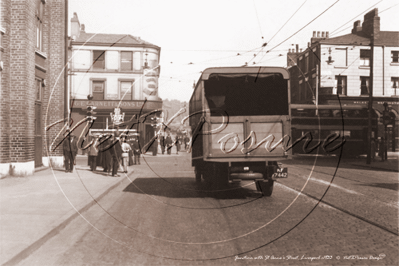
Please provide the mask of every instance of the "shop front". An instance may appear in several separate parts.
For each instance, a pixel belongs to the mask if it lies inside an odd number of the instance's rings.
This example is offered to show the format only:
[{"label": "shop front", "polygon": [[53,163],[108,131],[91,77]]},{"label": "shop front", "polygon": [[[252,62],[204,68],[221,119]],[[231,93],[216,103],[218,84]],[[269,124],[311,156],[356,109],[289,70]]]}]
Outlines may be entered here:
[{"label": "shop front", "polygon": [[[97,132],[111,132],[117,127],[119,128],[119,132],[123,132],[125,129],[129,129],[130,132],[134,132],[138,134],[140,141],[142,145],[149,142],[154,135],[154,128],[152,125],[151,117],[158,116],[160,112],[154,114],[154,110],[162,109],[162,101],[141,101],[137,100],[133,101],[105,100],[101,101],[95,100],[74,100],[72,104],[71,113],[72,124],[71,128],[83,121],[88,116],[87,107],[91,106],[95,107],[95,114],[92,116],[96,117],[90,129],[94,130]],[[77,136],[84,136],[89,129],[86,122],[84,122],[78,126],[72,133]],[[114,120],[115,112],[120,112],[120,120],[116,124]]]}]

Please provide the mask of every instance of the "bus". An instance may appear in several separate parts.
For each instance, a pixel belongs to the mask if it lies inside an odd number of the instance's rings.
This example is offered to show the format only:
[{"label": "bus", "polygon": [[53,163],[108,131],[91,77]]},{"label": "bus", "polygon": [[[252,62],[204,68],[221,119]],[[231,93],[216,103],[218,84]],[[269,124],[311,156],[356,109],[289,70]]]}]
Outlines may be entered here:
[{"label": "bus", "polygon": [[213,187],[222,187],[231,182],[239,182],[245,180],[255,180],[256,187],[263,195],[268,196],[272,194],[274,182],[277,178],[289,176],[286,168],[280,168],[280,161],[291,159],[292,151],[283,149],[284,139],[291,134],[289,73],[285,68],[277,67],[216,67],[205,69],[197,82],[189,103],[189,122],[191,129],[191,159],[192,165],[195,169],[195,177],[197,182],[205,182]]}]

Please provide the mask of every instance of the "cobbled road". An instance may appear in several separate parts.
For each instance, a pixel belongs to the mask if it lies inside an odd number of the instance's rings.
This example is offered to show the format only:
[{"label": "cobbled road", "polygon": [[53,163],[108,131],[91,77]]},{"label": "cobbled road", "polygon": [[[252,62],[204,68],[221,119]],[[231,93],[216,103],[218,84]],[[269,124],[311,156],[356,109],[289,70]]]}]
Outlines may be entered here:
[{"label": "cobbled road", "polygon": [[171,155],[145,156],[141,165],[135,167],[135,172],[99,202],[72,222],[61,232],[24,261],[23,265],[259,265],[398,265],[398,173],[369,170],[354,167],[337,158],[297,158],[283,163],[288,168],[289,178],[277,180],[272,197],[262,197],[251,181],[231,185],[222,191],[214,191],[202,184],[196,184],[189,155]]}]

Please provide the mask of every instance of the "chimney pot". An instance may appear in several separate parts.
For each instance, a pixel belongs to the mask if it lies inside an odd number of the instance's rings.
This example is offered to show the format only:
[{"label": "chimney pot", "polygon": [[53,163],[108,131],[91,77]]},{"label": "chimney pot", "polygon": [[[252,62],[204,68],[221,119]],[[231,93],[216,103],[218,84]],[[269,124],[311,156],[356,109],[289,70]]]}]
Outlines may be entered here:
[{"label": "chimney pot", "polygon": [[316,31],[313,31],[313,37],[316,37]]},{"label": "chimney pot", "polygon": [[326,37],[325,36],[325,32],[323,30],[322,34],[322,38]]},{"label": "chimney pot", "polygon": [[326,38],[329,38],[329,31],[327,31],[326,34]]},{"label": "chimney pot", "polygon": [[317,36],[319,39],[320,35],[320,31],[317,31]]},{"label": "chimney pot", "polygon": [[296,53],[298,53],[299,46],[300,45],[296,44]]}]

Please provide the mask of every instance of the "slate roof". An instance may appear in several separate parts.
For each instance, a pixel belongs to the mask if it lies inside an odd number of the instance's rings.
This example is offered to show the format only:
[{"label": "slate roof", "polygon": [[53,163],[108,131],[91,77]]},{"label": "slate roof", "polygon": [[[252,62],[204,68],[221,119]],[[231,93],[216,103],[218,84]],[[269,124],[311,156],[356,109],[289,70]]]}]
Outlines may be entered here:
[{"label": "slate roof", "polygon": [[[370,45],[370,39],[362,32],[358,32],[360,33],[343,35],[338,37],[320,40],[320,44],[325,44],[348,45]],[[395,46],[399,46],[399,32],[393,31],[380,31],[378,39],[376,39],[375,44],[376,45]]]},{"label": "slate roof", "polygon": [[100,34],[81,32],[79,36],[76,40],[73,41],[73,43],[86,43],[86,45],[95,44],[114,45],[121,46],[119,45],[134,46],[140,46],[144,45],[147,46],[151,46],[159,48],[159,47],[155,45],[128,34]]}]

